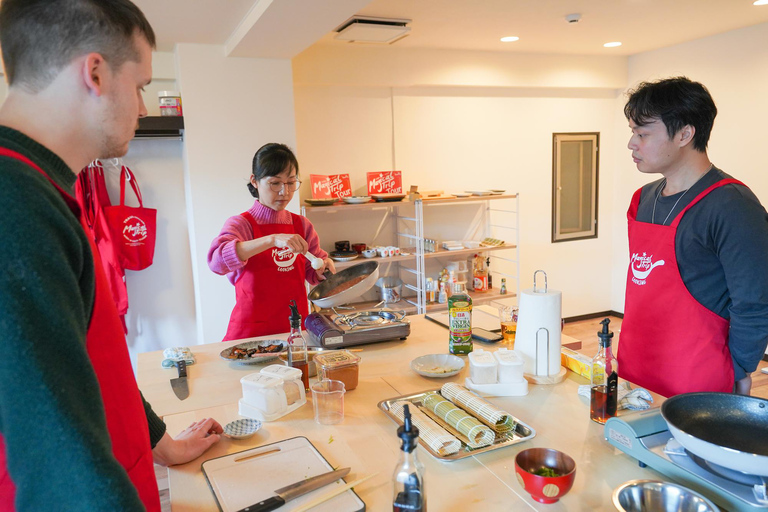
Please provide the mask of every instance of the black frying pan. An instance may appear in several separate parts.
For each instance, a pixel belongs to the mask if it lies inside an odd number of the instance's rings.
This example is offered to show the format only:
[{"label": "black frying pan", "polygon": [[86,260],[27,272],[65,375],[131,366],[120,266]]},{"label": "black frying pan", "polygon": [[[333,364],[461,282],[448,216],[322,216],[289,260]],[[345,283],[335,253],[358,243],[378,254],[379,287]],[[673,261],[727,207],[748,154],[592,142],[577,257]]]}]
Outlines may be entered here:
[{"label": "black frying pan", "polygon": [[768,400],[760,398],[726,393],[702,393],[681,394],[668,399],[662,404],[661,412],[669,427],[670,431],[678,442],[691,452],[708,461],[733,470],[760,476],[768,476]]}]

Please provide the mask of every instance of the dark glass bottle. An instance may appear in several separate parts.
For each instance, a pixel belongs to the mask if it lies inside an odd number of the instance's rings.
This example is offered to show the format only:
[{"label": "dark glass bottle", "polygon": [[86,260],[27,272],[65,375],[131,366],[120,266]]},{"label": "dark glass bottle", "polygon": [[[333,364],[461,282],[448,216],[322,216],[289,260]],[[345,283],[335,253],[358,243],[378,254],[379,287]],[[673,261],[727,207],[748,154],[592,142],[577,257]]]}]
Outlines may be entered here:
[{"label": "dark glass bottle", "polygon": [[403,406],[404,417],[404,425],[398,428],[397,435],[402,440],[400,461],[394,473],[393,480],[394,485],[393,500],[393,512],[427,512],[424,482],[424,465],[418,460],[417,453],[418,438],[419,430],[412,423],[408,404]]},{"label": "dark glass bottle", "polygon": [[612,352],[611,343],[613,332],[609,330],[610,319],[606,318],[601,322],[603,330],[597,333],[600,341],[597,355],[592,359],[591,376],[590,409],[590,419],[599,423],[603,424],[611,417],[615,417],[617,412],[618,398],[618,363]]}]

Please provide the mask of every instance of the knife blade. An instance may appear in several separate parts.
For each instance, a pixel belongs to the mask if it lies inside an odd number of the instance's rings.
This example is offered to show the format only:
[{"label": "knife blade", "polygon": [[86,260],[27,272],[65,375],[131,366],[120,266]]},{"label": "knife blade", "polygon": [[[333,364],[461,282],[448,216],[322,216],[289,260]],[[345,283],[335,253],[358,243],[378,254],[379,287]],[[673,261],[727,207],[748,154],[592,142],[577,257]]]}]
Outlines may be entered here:
[{"label": "knife blade", "polygon": [[266,512],[277,509],[287,502],[342,478],[350,472],[350,468],[343,468],[337,470],[325,473],[306,479],[297,482],[274,491],[277,496],[274,496],[238,511],[239,512]]},{"label": "knife blade", "polygon": [[171,379],[170,382],[172,389],[177,397],[181,400],[188,398],[189,394],[189,389],[187,379],[186,361],[181,360],[176,363],[178,370],[178,378]]}]

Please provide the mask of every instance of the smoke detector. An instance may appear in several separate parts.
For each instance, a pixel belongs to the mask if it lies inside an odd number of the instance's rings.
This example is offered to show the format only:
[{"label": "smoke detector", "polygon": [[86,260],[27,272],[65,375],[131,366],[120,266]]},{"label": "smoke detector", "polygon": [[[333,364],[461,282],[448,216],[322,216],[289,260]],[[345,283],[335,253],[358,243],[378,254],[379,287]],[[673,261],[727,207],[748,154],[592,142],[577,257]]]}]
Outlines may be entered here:
[{"label": "smoke detector", "polygon": [[369,17],[353,16],[334,30],[337,34],[335,39],[357,43],[369,43],[390,44],[408,35],[411,29],[405,25],[412,21],[408,19],[392,19]]},{"label": "smoke detector", "polygon": [[577,13],[572,13],[574,14],[569,14],[565,16],[565,20],[570,24],[578,23],[581,19],[581,14]]}]

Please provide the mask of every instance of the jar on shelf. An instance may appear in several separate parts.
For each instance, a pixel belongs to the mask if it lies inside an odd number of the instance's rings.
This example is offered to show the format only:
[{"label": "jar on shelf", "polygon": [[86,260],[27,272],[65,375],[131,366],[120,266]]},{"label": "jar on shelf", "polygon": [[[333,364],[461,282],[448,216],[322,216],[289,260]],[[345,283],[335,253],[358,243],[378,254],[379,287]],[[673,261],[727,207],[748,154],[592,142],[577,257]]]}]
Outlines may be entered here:
[{"label": "jar on shelf", "polygon": [[159,91],[158,93],[160,112],[161,116],[183,116],[181,97],[179,91]]}]

